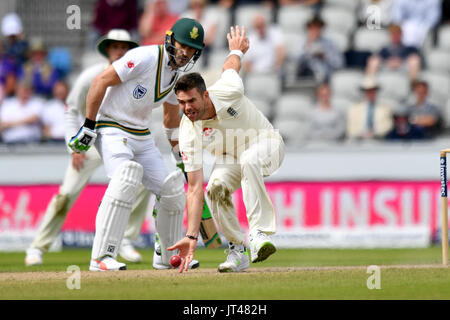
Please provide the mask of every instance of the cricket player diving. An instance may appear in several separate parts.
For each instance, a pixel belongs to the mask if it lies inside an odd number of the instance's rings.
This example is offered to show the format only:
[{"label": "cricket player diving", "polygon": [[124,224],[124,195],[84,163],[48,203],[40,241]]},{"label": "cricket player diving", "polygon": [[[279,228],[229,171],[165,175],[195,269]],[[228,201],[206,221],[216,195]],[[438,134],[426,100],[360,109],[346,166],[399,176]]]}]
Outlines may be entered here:
[{"label": "cricket player diving", "polygon": [[[26,266],[43,265],[43,253],[47,252],[57,237],[63,225],[67,215],[94,172],[103,162],[94,146],[84,154],[73,152],[70,148],[71,160],[68,166],[62,183],[57,194],[50,201],[37,234],[27,251],[25,261]],[[71,137],[76,134],[85,116],[87,94],[93,79],[115,61],[122,57],[128,50],[138,47],[138,42],[132,41],[128,31],[121,29],[113,29],[97,43],[97,51],[108,60],[97,64],[86,69],[77,78],[66,101],[67,107],[65,115],[66,133],[66,141],[69,142]],[[139,262],[143,259],[132,244],[138,237],[147,212],[151,193],[141,185],[138,193],[120,249],[119,254],[126,260],[132,262]]]},{"label": "cricket player diving", "polygon": [[[95,77],[89,90],[86,102],[86,118],[84,124],[68,144],[76,152],[82,153],[88,151],[94,143],[102,159],[107,174],[110,180],[99,208],[96,219],[96,229],[91,256],[90,271],[107,271],[126,270],[126,265],[116,260],[118,252],[130,214],[141,184],[156,196],[156,227],[162,251],[159,257],[155,250],[153,265],[159,258],[159,268],[170,268],[169,260],[174,253],[166,250],[183,237],[183,216],[186,200],[184,188],[184,175],[179,168],[169,174],[164,164],[162,156],[155,144],[148,126],[151,121],[152,110],[163,104],[164,115],[163,124],[174,154],[179,157],[178,142],[179,110],[176,97],[172,90],[181,73],[189,70],[196,63],[204,47],[204,30],[200,23],[192,19],[183,18],[176,21],[171,29],[167,31],[165,43],[161,45],[142,46],[131,50],[101,73]],[[198,266],[198,261],[192,261],[188,267],[193,268]]]},{"label": "cricket player diving", "polygon": [[[281,136],[258,109],[244,94],[244,86],[239,74],[241,67],[241,59],[249,47],[249,41],[245,34],[245,27],[240,27],[231,28],[227,36],[230,52],[223,66],[220,79],[207,89],[203,78],[197,73],[184,74],[178,81],[174,89],[180,106],[184,114],[181,121],[179,144],[183,161],[188,177],[187,205],[188,221],[186,236],[168,250],[178,249],[182,260],[180,271],[188,270],[188,266],[194,257],[199,231],[203,199],[203,174],[202,153],[203,149],[212,153],[216,159],[207,187],[207,194],[211,202],[211,210],[221,232],[228,242],[229,250],[226,260],[218,266],[218,272],[239,272],[249,267],[250,262],[262,262],[277,250],[269,237],[276,232],[276,222],[274,209],[265,187],[263,179],[279,168],[284,158],[284,143]],[[242,189],[249,227],[248,243],[251,258],[246,245],[246,235],[241,230],[231,196],[238,188]]]}]

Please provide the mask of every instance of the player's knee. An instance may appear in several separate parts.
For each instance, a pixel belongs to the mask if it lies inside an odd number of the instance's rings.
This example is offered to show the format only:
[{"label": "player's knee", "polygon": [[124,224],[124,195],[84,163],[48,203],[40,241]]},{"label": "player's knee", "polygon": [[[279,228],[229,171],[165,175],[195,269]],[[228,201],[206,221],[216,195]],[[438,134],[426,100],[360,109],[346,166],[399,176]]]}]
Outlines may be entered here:
[{"label": "player's knee", "polygon": [[182,171],[178,169],[173,172],[167,176],[162,186],[159,201],[161,210],[170,214],[178,214],[183,212],[185,207],[186,201],[186,197],[184,187],[184,177]]},{"label": "player's knee", "polygon": [[137,194],[138,189],[142,181],[143,175],[143,167],[138,163],[134,161],[125,161],[117,167],[110,182],[107,190],[105,194],[115,199],[120,200],[126,202],[133,202]]},{"label": "player's knee", "polygon": [[208,189],[207,190],[207,195],[212,202],[216,202],[219,204],[226,206],[232,206],[231,195],[231,190],[221,181],[217,179],[215,179],[210,185]]}]

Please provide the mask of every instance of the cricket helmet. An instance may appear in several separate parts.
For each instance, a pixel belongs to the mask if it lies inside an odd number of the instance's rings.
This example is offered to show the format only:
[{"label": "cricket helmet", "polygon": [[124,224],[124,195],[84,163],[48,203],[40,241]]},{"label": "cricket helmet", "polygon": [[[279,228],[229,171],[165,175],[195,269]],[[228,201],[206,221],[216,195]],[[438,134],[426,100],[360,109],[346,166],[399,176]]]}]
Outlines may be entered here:
[{"label": "cricket helmet", "polygon": [[187,18],[181,18],[175,22],[171,29],[166,32],[165,47],[168,53],[172,58],[176,49],[174,45],[176,41],[182,44],[190,47],[196,49],[191,61],[186,65],[193,64],[198,60],[205,45],[204,42],[204,30],[201,24],[197,21],[193,19]]}]

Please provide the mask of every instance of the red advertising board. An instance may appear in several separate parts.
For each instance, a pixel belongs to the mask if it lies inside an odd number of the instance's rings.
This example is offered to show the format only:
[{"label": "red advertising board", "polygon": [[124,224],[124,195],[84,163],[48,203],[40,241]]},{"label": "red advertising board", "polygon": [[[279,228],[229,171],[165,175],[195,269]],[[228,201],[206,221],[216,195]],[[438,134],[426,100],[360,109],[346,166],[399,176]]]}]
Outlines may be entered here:
[{"label": "red advertising board", "polygon": [[[433,236],[440,227],[439,208],[439,181],[399,181],[393,182],[377,181],[357,182],[268,182],[266,186],[275,208],[277,219],[277,234],[298,234],[304,232],[309,234],[325,230],[336,232],[345,232],[389,229],[395,232],[415,228],[426,229],[429,237]],[[32,186],[0,186],[0,234],[5,233],[11,234],[36,230],[51,198],[59,190],[57,185],[34,185]],[[94,232],[96,211],[106,188],[106,185],[89,185],[82,193],[67,217],[63,230],[81,232]],[[242,200],[242,194],[239,189],[233,197],[239,219],[244,230],[248,227],[245,207]],[[150,211],[142,231],[148,233],[153,233]]]}]

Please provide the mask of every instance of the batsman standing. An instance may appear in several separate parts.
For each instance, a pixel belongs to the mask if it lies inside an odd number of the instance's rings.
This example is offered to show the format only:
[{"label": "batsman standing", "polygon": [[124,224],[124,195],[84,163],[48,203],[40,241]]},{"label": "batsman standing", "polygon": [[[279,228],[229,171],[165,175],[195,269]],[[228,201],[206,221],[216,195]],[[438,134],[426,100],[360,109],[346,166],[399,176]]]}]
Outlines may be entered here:
[{"label": "batsman standing", "polygon": [[245,34],[245,28],[235,27],[227,35],[230,52],[223,66],[221,78],[207,90],[203,78],[197,73],[186,74],[179,79],[174,89],[180,106],[184,114],[180,124],[180,149],[188,179],[187,207],[188,213],[187,235],[168,250],[179,249],[183,261],[179,271],[187,270],[196,248],[203,203],[203,174],[202,153],[203,149],[210,151],[216,159],[207,187],[207,194],[211,202],[211,209],[221,231],[229,244],[229,252],[225,262],[219,265],[218,272],[239,272],[249,267],[250,261],[245,243],[246,235],[242,232],[231,197],[232,193],[241,187],[249,225],[248,243],[252,262],[258,262],[266,259],[277,250],[268,236],[276,232],[276,222],[274,209],[265,187],[263,179],[279,168],[284,157],[284,143],[281,136],[259,110],[244,94],[244,86],[239,74],[241,67],[241,59],[249,47],[249,41]]},{"label": "batsman standing", "polygon": [[[170,266],[169,261],[172,253],[166,250],[183,236],[183,214],[185,205],[184,178],[182,171],[178,168],[170,174],[164,164],[161,153],[156,147],[148,127],[153,109],[163,104],[164,112],[164,126],[175,156],[179,156],[178,147],[178,128],[180,120],[176,96],[172,90],[181,72],[186,71],[196,63],[203,49],[204,30],[200,23],[192,19],[183,18],[178,20],[167,33],[164,45],[142,46],[129,51],[94,79],[87,97],[85,123],[68,144],[76,152],[86,152],[94,143],[101,156],[110,181],[96,216],[96,231],[91,256],[90,271],[126,270],[126,265],[117,261],[116,257],[140,183],[157,196],[156,210],[157,209],[156,225],[161,247],[161,264]],[[191,263],[189,267],[196,266]]]},{"label": "batsman standing", "polygon": [[[57,194],[50,201],[37,234],[27,251],[25,261],[26,266],[41,265],[43,262],[43,253],[48,250],[57,237],[71,208],[95,171],[102,164],[101,159],[96,149],[92,148],[84,154],[75,153],[71,150],[71,161],[68,166],[62,183]],[[129,50],[138,47],[138,42],[132,41],[128,31],[121,29],[112,29],[97,45],[98,52],[108,59],[108,62],[102,62],[88,68],[79,75],[66,101],[67,107],[65,115],[66,131],[66,141],[76,134],[79,128],[81,119],[85,116],[86,106],[86,99],[89,88],[94,78],[112,63],[120,58]],[[131,243],[137,239],[148,209],[150,192],[141,186],[121,245],[119,254],[126,260],[133,262],[138,262],[142,260],[141,256],[135,249]]]}]

